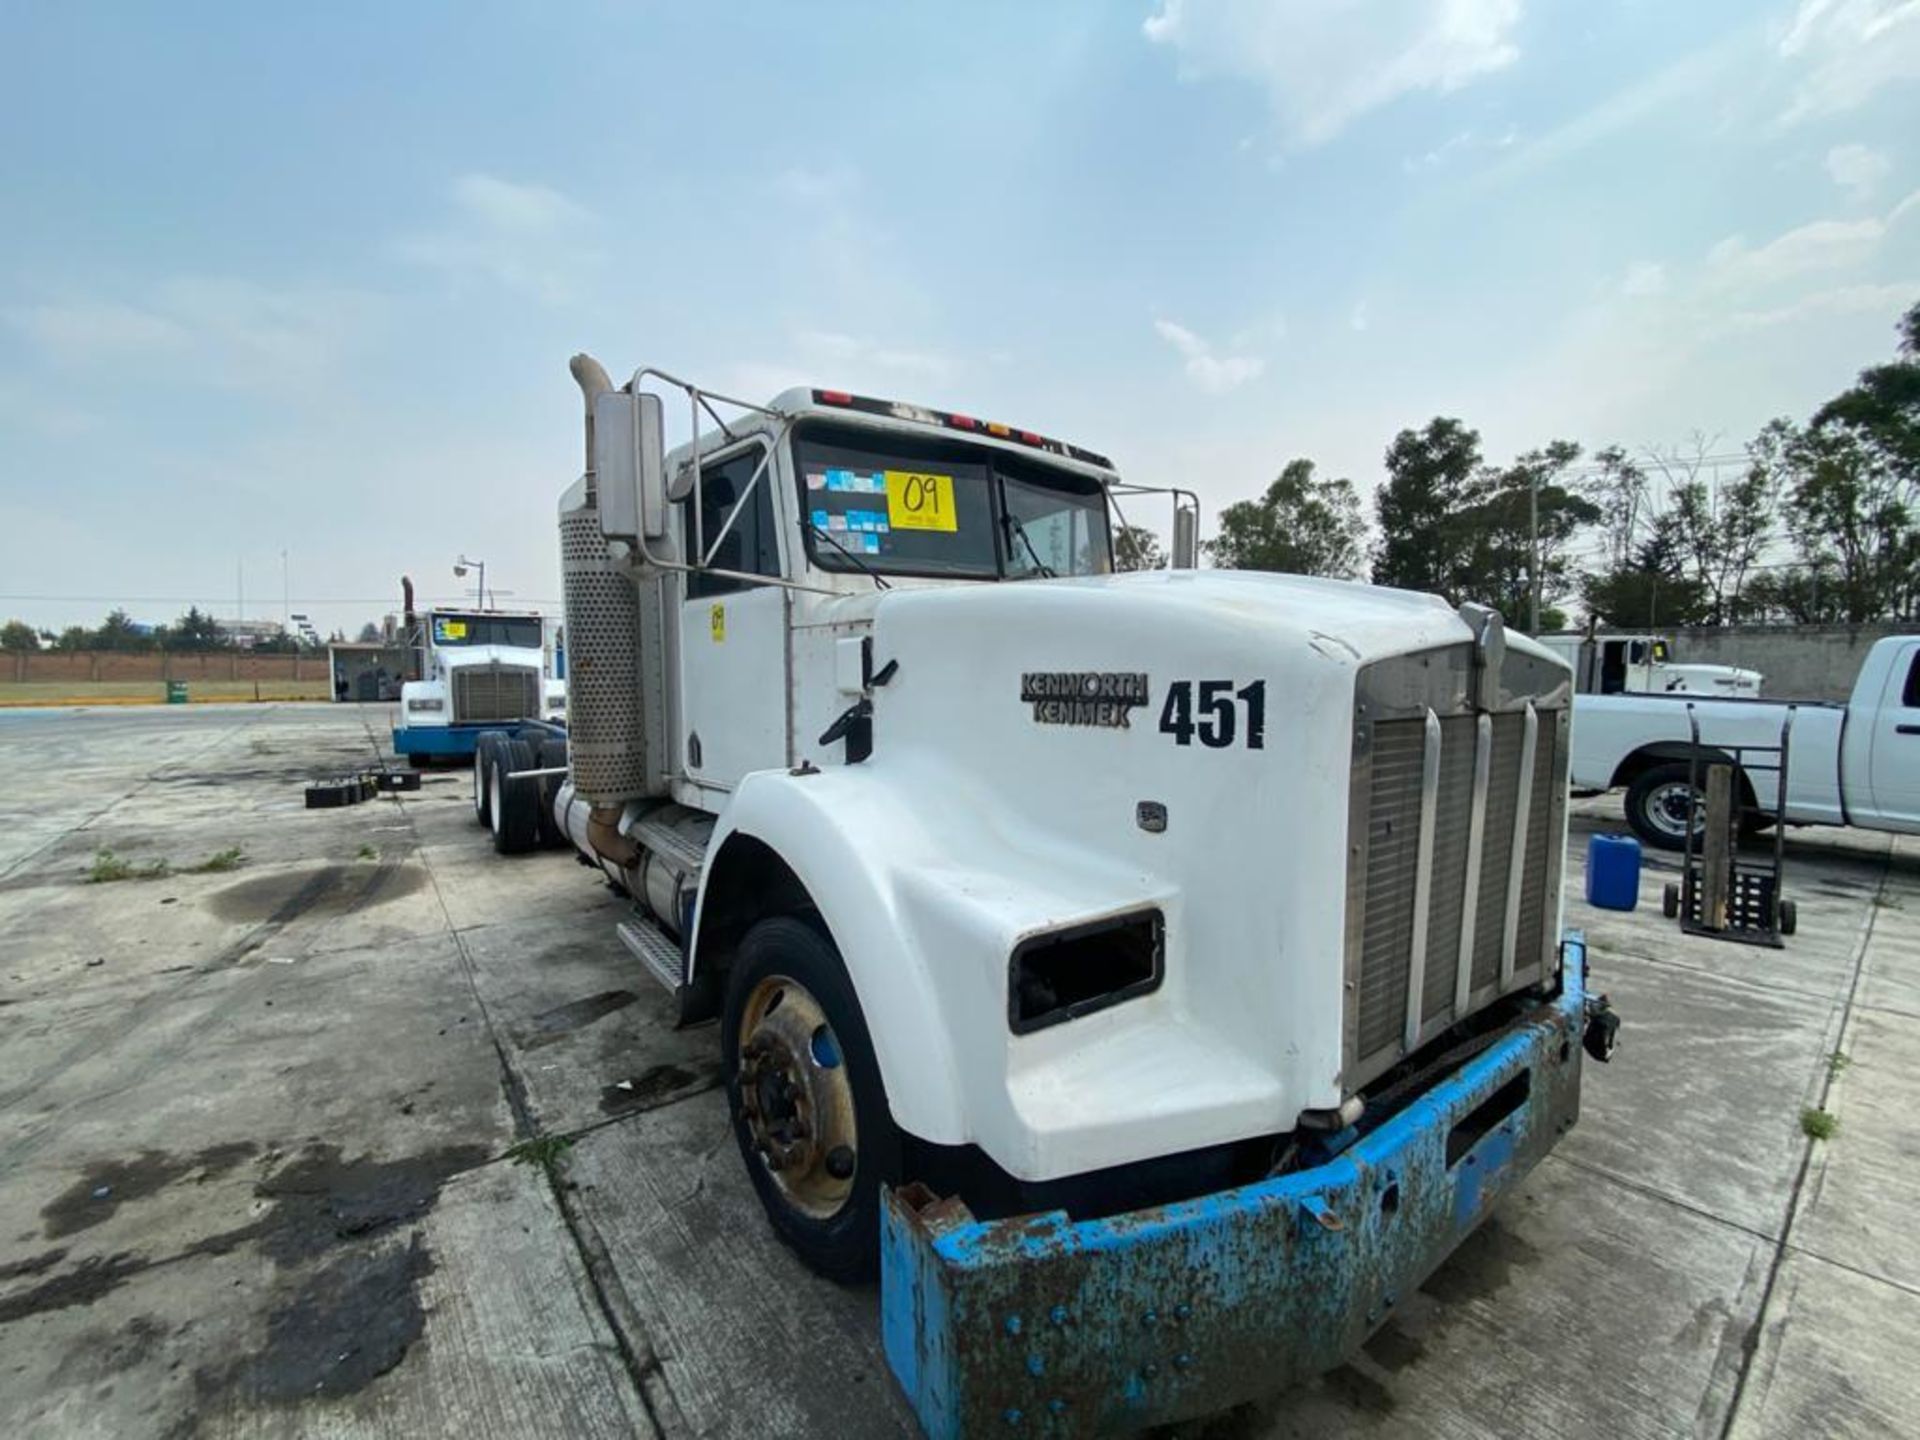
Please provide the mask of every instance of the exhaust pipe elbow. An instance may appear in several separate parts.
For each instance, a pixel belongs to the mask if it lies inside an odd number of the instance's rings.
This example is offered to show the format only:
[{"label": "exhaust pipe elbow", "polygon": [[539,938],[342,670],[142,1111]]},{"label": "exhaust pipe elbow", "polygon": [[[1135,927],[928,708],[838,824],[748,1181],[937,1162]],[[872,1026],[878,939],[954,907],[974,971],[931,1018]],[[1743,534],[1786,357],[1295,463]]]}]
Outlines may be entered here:
[{"label": "exhaust pipe elbow", "polygon": [[571,356],[568,369],[582,392],[585,415],[585,472],[590,476],[595,473],[594,402],[598,395],[611,391],[615,388],[605,367],[591,355],[581,352]]}]

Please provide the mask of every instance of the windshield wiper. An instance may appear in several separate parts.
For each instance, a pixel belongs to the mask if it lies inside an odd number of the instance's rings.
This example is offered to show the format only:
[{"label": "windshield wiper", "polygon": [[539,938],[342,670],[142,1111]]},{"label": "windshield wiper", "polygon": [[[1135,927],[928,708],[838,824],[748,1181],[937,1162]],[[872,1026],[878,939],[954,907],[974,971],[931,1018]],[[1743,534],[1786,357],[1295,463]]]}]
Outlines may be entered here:
[{"label": "windshield wiper", "polygon": [[1007,509],[1003,516],[1003,521],[1010,533],[1018,535],[1038,574],[1044,578],[1057,578],[1056,572],[1041,560],[1034,545],[1023,524],[1011,511]]},{"label": "windshield wiper", "polygon": [[824,540],[845,557],[861,572],[873,580],[877,588],[883,590],[892,588],[887,581],[869,567],[858,557],[833,537],[828,531],[817,525],[810,524],[810,528],[817,537]]}]

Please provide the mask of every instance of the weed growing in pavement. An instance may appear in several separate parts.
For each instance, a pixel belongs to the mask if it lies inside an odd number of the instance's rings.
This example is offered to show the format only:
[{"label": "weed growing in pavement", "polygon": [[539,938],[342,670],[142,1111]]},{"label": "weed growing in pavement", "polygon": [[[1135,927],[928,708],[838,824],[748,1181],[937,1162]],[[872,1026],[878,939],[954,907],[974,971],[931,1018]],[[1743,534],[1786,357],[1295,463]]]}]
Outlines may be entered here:
[{"label": "weed growing in pavement", "polygon": [[573,1140],[564,1136],[543,1136],[524,1141],[510,1148],[505,1154],[514,1164],[537,1165],[552,1174],[563,1155],[572,1148]]},{"label": "weed growing in pavement", "polygon": [[1840,1122],[1838,1117],[1823,1109],[1808,1107],[1801,1111],[1800,1124],[1803,1133],[1814,1140],[1824,1141],[1832,1138],[1838,1133]]},{"label": "weed growing in pavement", "polygon": [[1827,1058],[1827,1066],[1829,1078],[1836,1078],[1850,1066],[1852,1062],[1851,1057],[1839,1050],[1834,1050]]},{"label": "weed growing in pavement", "polygon": [[108,848],[102,847],[97,852],[87,878],[88,882],[96,884],[130,880],[148,880],[164,878],[171,873],[169,864],[164,858],[144,865],[137,865],[118,856]]},{"label": "weed growing in pavement", "polygon": [[378,849],[370,843],[362,843],[358,849],[357,858],[363,860],[376,860],[380,857]]},{"label": "weed growing in pavement", "polygon": [[230,847],[217,852],[198,864],[186,868],[185,873],[195,874],[212,873],[224,873],[238,868],[244,862],[244,855],[240,847]]}]

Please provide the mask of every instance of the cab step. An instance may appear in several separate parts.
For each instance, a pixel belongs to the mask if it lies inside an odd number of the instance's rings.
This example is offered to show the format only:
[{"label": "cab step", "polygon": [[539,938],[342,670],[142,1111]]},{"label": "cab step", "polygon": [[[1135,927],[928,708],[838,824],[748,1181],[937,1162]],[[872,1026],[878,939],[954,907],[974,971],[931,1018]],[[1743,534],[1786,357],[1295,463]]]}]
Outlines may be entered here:
[{"label": "cab step", "polygon": [[616,925],[616,933],[628,950],[669,993],[678,997],[684,983],[684,951],[679,942],[667,934],[650,919],[637,915]]}]

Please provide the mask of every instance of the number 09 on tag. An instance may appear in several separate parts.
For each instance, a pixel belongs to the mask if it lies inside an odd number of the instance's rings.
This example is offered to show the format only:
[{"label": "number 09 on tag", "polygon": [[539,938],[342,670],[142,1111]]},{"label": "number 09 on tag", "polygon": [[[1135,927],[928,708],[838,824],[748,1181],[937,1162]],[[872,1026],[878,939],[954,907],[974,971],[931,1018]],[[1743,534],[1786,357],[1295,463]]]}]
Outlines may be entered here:
[{"label": "number 09 on tag", "polygon": [[953,481],[951,475],[889,470],[885,472],[889,524],[892,528],[958,532],[958,518],[954,508]]}]

